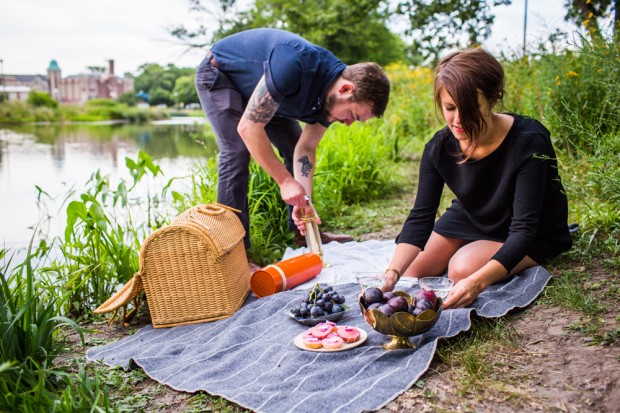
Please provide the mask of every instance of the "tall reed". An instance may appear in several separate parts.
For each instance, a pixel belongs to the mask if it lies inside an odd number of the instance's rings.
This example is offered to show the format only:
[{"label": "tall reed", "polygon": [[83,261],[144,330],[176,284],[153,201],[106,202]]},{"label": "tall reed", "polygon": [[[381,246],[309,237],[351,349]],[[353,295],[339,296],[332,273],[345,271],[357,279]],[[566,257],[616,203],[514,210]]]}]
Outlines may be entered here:
[{"label": "tall reed", "polygon": [[[148,194],[145,196],[131,193],[146,175],[156,176],[161,172],[146,153],[140,152],[137,159],[126,159],[126,165],[133,179],[130,184],[122,178],[116,188],[112,188],[108,177],[103,175],[98,171],[92,174],[83,191],[77,197],[72,193],[68,193],[66,210],[67,220],[63,238],[57,241],[62,253],[61,259],[54,261],[48,270],[64,283],[64,288],[72,292],[67,311],[75,317],[86,314],[109,298],[117,287],[128,281],[138,269],[138,254],[141,243],[154,226],[165,224],[165,218],[160,215],[153,204],[156,200]],[[134,214],[140,214],[144,219],[140,222],[134,222]]]},{"label": "tall reed", "polygon": [[60,329],[66,325],[76,330],[84,345],[83,329],[79,327],[75,321],[61,315],[60,309],[69,297],[69,293],[63,291],[35,264],[46,258],[47,247],[40,247],[33,250],[31,241],[24,261],[11,268],[11,257],[7,257],[8,250],[0,249],[0,338],[0,411],[51,411],[56,403],[57,385],[54,377],[62,371],[51,366],[54,360],[62,351],[64,346]]}]

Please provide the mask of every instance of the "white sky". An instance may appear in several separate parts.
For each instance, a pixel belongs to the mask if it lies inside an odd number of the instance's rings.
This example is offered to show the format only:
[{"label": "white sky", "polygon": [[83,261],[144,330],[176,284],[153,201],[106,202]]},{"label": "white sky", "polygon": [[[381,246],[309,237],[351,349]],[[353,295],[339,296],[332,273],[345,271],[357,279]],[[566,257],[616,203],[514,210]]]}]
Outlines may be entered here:
[{"label": "white sky", "polygon": [[[174,64],[179,67],[194,67],[198,65],[203,54],[199,51],[187,52],[187,48],[179,44],[168,32],[168,28],[181,24],[191,27],[197,27],[199,17],[207,24],[208,16],[200,13],[190,13],[188,0],[109,0],[103,1],[81,0],[0,0],[0,70],[4,74],[45,74],[50,61],[55,58],[64,76],[85,72],[88,66],[107,66],[107,59],[115,59],[115,74],[120,75],[126,72],[136,73],[139,66],[145,63]],[[523,42],[523,16],[525,0],[514,0],[511,6],[498,7],[492,38],[484,45],[493,52],[504,50],[520,50]],[[564,24],[564,0],[530,0],[528,6],[528,42],[544,37],[558,26],[568,31],[575,28]],[[214,4],[218,0],[205,0]]]}]

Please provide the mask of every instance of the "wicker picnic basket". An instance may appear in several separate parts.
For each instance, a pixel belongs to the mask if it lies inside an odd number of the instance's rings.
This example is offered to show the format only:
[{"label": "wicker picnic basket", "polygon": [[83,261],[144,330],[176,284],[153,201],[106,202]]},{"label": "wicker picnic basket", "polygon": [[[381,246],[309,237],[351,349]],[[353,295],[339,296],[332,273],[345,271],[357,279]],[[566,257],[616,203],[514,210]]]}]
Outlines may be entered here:
[{"label": "wicker picnic basket", "polygon": [[220,204],[214,203],[194,207],[184,212],[169,225],[154,232],[143,243],[140,253],[140,269],[128,283],[97,309],[95,313],[117,312],[119,308],[126,309],[127,304],[138,298],[143,287],[145,292],[153,326],[157,328],[217,320],[230,316],[241,307],[250,291],[250,273],[243,240],[245,232],[238,217],[232,209]]}]

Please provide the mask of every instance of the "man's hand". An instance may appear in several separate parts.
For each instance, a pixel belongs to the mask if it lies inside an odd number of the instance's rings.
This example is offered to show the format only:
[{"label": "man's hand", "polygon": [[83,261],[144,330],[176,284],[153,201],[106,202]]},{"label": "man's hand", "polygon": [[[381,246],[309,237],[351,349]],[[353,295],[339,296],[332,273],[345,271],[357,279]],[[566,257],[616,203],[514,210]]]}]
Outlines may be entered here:
[{"label": "man's hand", "polygon": [[283,181],[280,185],[280,193],[282,198],[286,203],[295,207],[305,207],[306,203],[306,192],[303,186],[296,180],[291,176]]},{"label": "man's hand", "polygon": [[321,224],[321,221],[316,211],[312,205],[306,205],[303,207],[294,206],[292,213],[292,218],[294,222],[301,234],[301,235],[305,235],[305,225],[302,220],[302,216],[314,215],[317,224]]}]

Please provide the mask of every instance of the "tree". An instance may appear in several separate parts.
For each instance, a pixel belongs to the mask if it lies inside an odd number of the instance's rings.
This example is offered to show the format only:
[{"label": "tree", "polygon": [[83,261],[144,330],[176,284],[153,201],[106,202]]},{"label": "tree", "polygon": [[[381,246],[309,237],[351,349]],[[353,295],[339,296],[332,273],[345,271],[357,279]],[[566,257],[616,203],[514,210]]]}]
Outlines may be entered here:
[{"label": "tree", "polygon": [[593,41],[602,41],[604,38],[601,28],[601,21],[608,18],[613,14],[613,37],[616,44],[620,45],[620,15],[618,11],[620,0],[566,0],[565,5],[567,9],[567,13],[565,17],[565,21],[572,21],[579,26],[583,26],[587,30]]},{"label": "tree", "polygon": [[[383,65],[393,62],[405,60],[406,44],[387,28],[388,17],[386,0],[341,0],[336,2],[332,0],[256,0],[248,9],[228,17],[218,23],[218,29],[214,31],[211,40],[216,41],[228,35],[252,28],[267,27],[284,29],[300,35],[312,42],[328,49],[344,62],[348,64],[371,60]],[[171,34],[191,45],[209,44],[196,39],[207,34],[178,29]],[[230,1],[226,4],[230,7],[235,1]],[[192,3],[200,3],[200,0],[192,0]]]},{"label": "tree", "polygon": [[437,61],[441,52],[447,49],[477,46],[490,35],[495,16],[491,12],[491,6],[510,5],[513,0],[471,0],[467,1],[455,0],[404,0],[397,4],[395,12],[408,18],[409,26],[404,33],[412,38],[411,52],[414,56],[419,54],[425,60]]},{"label": "tree", "polygon": [[48,93],[36,91],[32,90],[34,91],[30,91],[27,99],[27,103],[32,106],[37,107],[41,107],[58,108],[58,102],[51,97]]},{"label": "tree", "polygon": [[123,103],[129,106],[136,106],[140,99],[139,98],[135,92],[127,92],[123,94],[117,99],[118,102]]},{"label": "tree", "polygon": [[162,104],[167,106],[171,106],[174,104],[174,100],[171,95],[170,91],[157,87],[150,91],[150,95],[149,102],[150,105],[158,105]]},{"label": "tree", "polygon": [[178,104],[182,103],[185,105],[191,103],[199,103],[199,101],[194,84],[194,76],[186,75],[188,76],[182,76],[176,79],[175,85],[173,90],[173,94],[176,93],[176,97]]},{"label": "tree", "polygon": [[[189,0],[190,6],[190,11],[200,13],[207,16],[208,25],[200,25],[194,29],[188,29],[185,25],[181,24],[169,29],[171,35],[179,40],[190,48],[202,48],[214,43],[214,33],[223,31],[227,27],[237,14],[236,5],[236,0],[219,0],[218,2],[198,0]],[[218,25],[214,28],[214,23]]]},{"label": "tree", "polygon": [[183,76],[193,76],[195,68],[179,68],[172,64],[167,65],[165,68],[157,64],[147,63],[139,67],[139,73],[135,79],[135,89],[142,91],[142,93],[149,95],[149,102],[151,105],[162,104],[170,105],[174,103],[174,99],[172,95],[176,80]]}]

